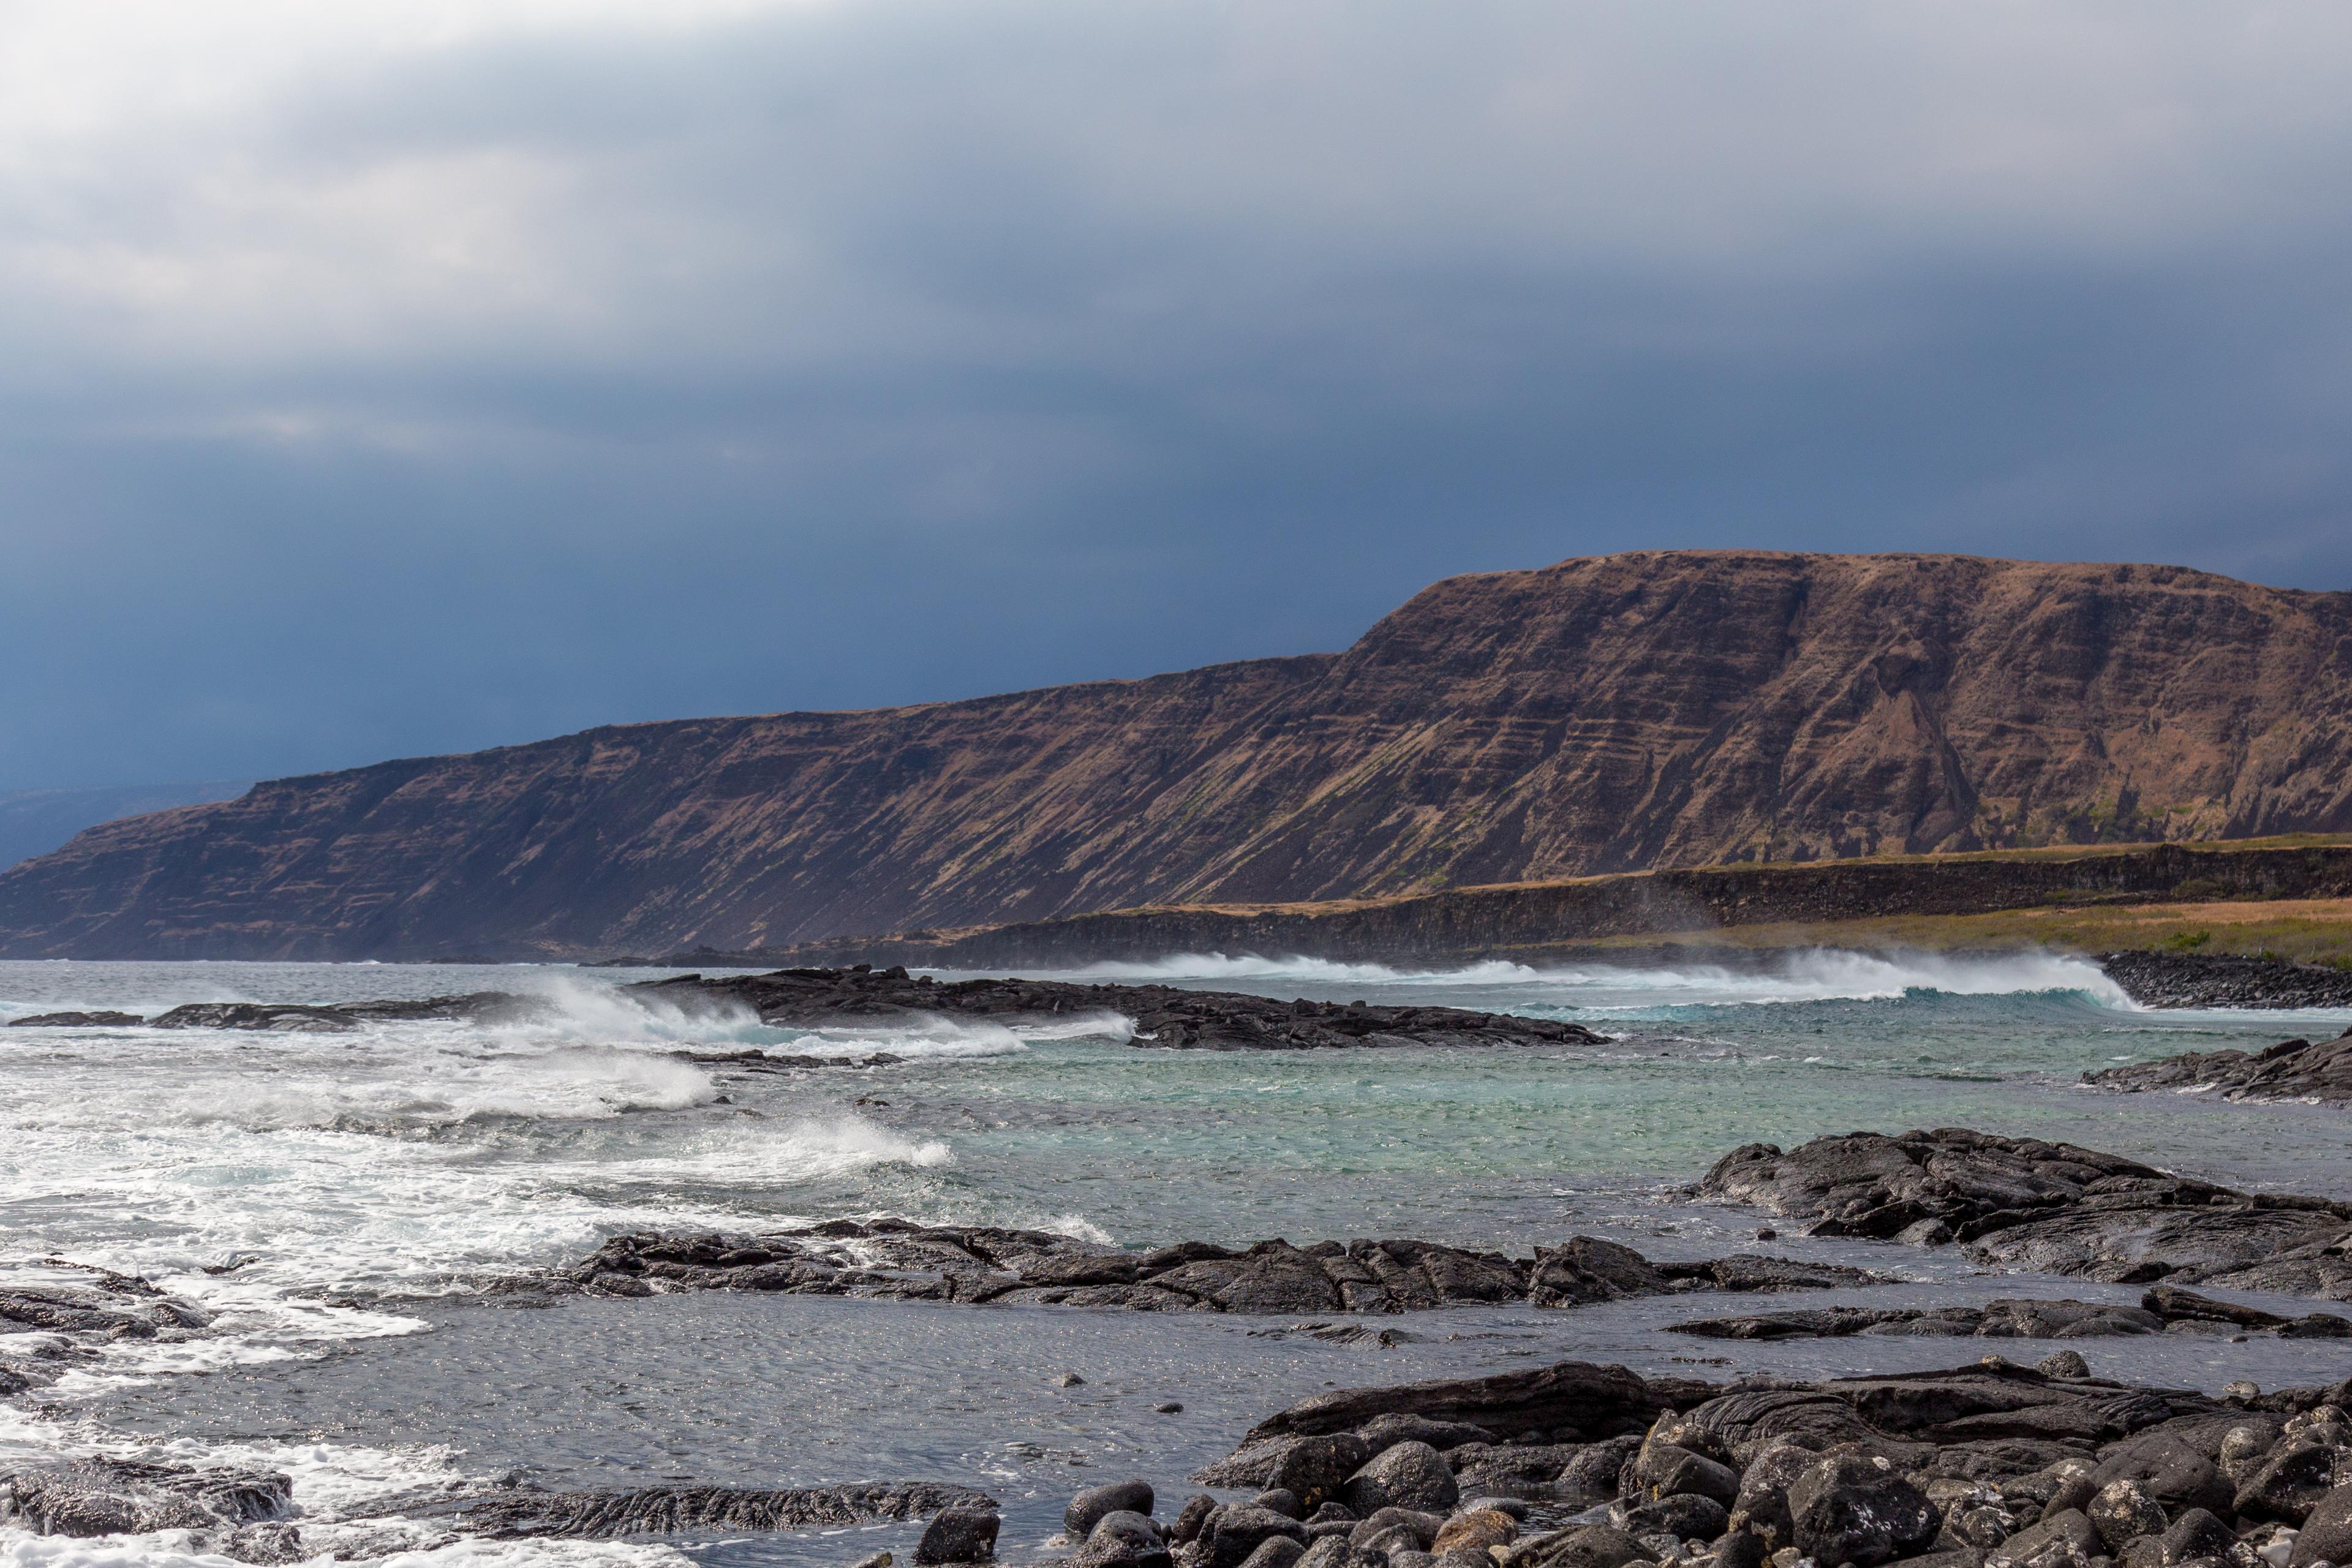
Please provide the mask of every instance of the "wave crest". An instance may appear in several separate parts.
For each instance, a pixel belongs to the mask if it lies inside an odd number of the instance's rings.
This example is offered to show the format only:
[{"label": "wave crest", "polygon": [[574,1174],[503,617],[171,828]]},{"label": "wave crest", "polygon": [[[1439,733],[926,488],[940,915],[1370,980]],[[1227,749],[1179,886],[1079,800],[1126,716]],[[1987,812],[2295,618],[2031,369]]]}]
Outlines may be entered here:
[{"label": "wave crest", "polygon": [[1299,956],[1272,958],[1251,954],[1181,953],[1152,961],[1107,963],[1050,973],[1053,978],[1145,982],[1294,983],[1311,985],[1459,987],[1507,992],[1530,1005],[1612,1007],[1895,999],[1916,992],[1971,996],[2074,993],[2119,1012],[2141,1010],[2094,962],[2041,949],[2005,954],[1953,955],[1922,952],[1880,952],[1820,948],[1790,952],[1750,971],[1717,963],[1536,966],[1491,959],[1451,968],[1416,968]]}]

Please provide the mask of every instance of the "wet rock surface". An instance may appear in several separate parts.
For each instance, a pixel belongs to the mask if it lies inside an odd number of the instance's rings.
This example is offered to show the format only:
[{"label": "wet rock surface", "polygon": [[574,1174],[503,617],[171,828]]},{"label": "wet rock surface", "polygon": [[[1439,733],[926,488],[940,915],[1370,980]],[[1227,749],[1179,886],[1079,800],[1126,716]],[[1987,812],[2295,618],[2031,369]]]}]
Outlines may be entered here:
[{"label": "wet rock surface", "polygon": [[1750,1257],[1657,1264],[1622,1246],[1582,1237],[1522,1259],[1416,1240],[1324,1241],[1302,1247],[1276,1239],[1236,1249],[1192,1240],[1143,1253],[1117,1251],[1052,1233],[985,1227],[923,1227],[907,1222],[837,1220],[798,1230],[763,1235],[646,1233],[614,1237],[583,1260],[545,1279],[508,1281],[511,1293],[544,1288],[639,1297],[666,1289],[736,1289],[915,1300],[1256,1314],[1391,1313],[1486,1302],[1564,1309],[1600,1301],[1693,1291],[1778,1291],[1869,1284],[1875,1276],[1841,1266]]},{"label": "wet rock surface", "polygon": [[[1423,1568],[1461,1545],[1460,1568],[1621,1568],[1650,1563],[1704,1568],[1762,1568],[1762,1564],[1923,1563],[1945,1568],[2164,1568],[2193,1562],[2221,1568],[2280,1568],[2342,1559],[2352,1531],[2352,1430],[2341,1407],[2352,1384],[2219,1400],[2200,1394],[2047,1373],[1991,1358],[1953,1370],[1801,1383],[1754,1377],[1726,1387],[1576,1362],[1488,1378],[1339,1391],[1310,1398],[1258,1424],[1235,1452],[1196,1478],[1209,1485],[1247,1487],[1278,1473],[1323,1477],[1336,1493],[1306,1529],[1319,1568]],[[1194,1544],[1265,1510],[1198,1498],[1172,1533],[1174,1568],[1215,1568],[1223,1558]],[[1454,1500],[1363,1513],[1378,1477],[1423,1474],[1435,1460],[1454,1473]]]},{"label": "wet rock surface", "polygon": [[716,1529],[780,1531],[917,1518],[953,1509],[995,1515],[995,1500],[967,1487],[935,1483],[875,1483],[804,1489],[766,1489],[692,1486],[659,1487],[617,1491],[540,1492],[517,1489],[466,1501],[454,1511],[467,1530],[499,1539],[546,1537],[605,1538]]},{"label": "wet rock surface", "polygon": [[208,1311],[142,1280],[104,1268],[48,1258],[36,1264],[16,1266],[0,1278],[0,1335],[41,1335],[6,1346],[6,1359],[0,1359],[0,1396],[53,1384],[68,1371],[99,1355],[98,1345],[121,1340],[173,1342],[205,1333],[214,1320]]},{"label": "wet rock surface", "polygon": [[868,1068],[900,1065],[905,1058],[890,1053],[877,1051],[860,1056],[769,1052],[756,1049],[728,1051],[708,1051],[682,1049],[667,1053],[670,1058],[700,1066],[715,1067],[750,1072],[782,1072],[802,1069],[844,1068]]},{"label": "wet rock surface", "polygon": [[2172,1281],[2352,1300],[2352,1205],[2319,1198],[2236,1191],[2078,1146],[1945,1129],[1900,1134],[1854,1133],[1819,1139],[1789,1152],[1769,1144],[1749,1144],[1724,1157],[1699,1184],[1700,1194],[1759,1205],[1777,1215],[1811,1221],[1811,1235],[1891,1239],[1928,1246],[1959,1243],[1979,1261],[2016,1268],[2114,1282]]},{"label": "wet rock surface", "polygon": [[1673,1324],[1669,1331],[1707,1338],[1750,1341],[1850,1336],[2065,1339],[2168,1332],[2231,1333],[2259,1332],[2292,1338],[2352,1339],[2352,1319],[2323,1312],[2291,1318],[2221,1301],[2174,1287],[2161,1286],[2146,1293],[2137,1306],[2068,1300],[1999,1300],[1978,1306],[1942,1308],[1835,1307],[1742,1315]]},{"label": "wet rock surface", "polygon": [[372,1024],[417,1022],[463,1022],[493,1023],[525,1021],[548,1015],[552,1009],[540,999],[506,993],[488,992],[411,1000],[383,1000],[321,1005],[240,1003],[184,1004],[151,1019],[148,1026],[165,1029],[206,1028],[278,1032],[344,1033]]},{"label": "wet rock surface", "polygon": [[376,1023],[457,1021],[491,1023],[525,1021],[549,1015],[550,1005],[540,999],[509,993],[486,992],[417,999],[378,1000],[355,1003],[310,1005],[235,1002],[183,1004],[152,1018],[121,1012],[62,1012],[30,1016],[12,1020],[9,1027],[86,1027],[143,1026],[166,1029],[201,1028],[286,1033],[343,1033]]},{"label": "wet rock surface", "polygon": [[2316,1042],[2298,1037],[2254,1053],[2235,1050],[2184,1054],[2153,1062],[2128,1065],[2084,1074],[2084,1083],[2125,1093],[2159,1089],[2210,1091],[2230,1100],[2352,1102],[2352,1029],[2341,1037]]},{"label": "wet rock surface", "polygon": [[748,1008],[769,1025],[812,1027],[850,1022],[940,1016],[1011,1024],[1117,1015],[1135,1021],[1134,1044],[1171,1048],[1236,1049],[1307,1049],[1391,1045],[1598,1045],[1604,1037],[1577,1024],[1433,1006],[1374,1006],[1150,985],[1087,984],[1019,979],[984,979],[941,984],[898,966],[879,970],[859,965],[843,969],[787,969],[765,974],[711,978],[693,973],[627,987],[624,994],[656,999],[688,1011],[725,1006]]},{"label": "wet rock surface", "polygon": [[83,1538],[190,1530],[198,1547],[254,1563],[292,1562],[301,1557],[290,1529],[278,1523],[291,1513],[291,1480],[280,1473],[225,1468],[197,1468],[111,1458],[88,1458],[19,1470],[0,1481],[10,1523],[39,1534]]}]

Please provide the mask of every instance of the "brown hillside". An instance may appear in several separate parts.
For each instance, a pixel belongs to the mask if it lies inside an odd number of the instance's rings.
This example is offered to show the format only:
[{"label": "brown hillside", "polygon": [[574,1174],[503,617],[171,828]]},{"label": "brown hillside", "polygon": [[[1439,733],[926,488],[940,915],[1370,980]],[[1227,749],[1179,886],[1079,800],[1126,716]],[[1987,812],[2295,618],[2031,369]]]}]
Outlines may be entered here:
[{"label": "brown hillside", "polygon": [[1013,920],[1144,903],[1320,899],[1650,868],[2054,842],[2199,838],[2352,829],[2352,595],[2278,591],[2168,566],[2043,565],[1957,557],[1643,552],[1435,584],[1344,652],[890,710],[679,721],[604,729],[547,742],[265,784],[240,800],[113,823],[0,877],[0,955],[404,956],[769,947],[830,935]]}]

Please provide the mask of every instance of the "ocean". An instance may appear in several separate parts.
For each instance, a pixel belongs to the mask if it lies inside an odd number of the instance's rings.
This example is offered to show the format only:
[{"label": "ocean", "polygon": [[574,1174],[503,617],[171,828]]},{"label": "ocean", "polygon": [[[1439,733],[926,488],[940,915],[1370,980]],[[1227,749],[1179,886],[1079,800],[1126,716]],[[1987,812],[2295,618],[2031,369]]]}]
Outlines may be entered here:
[{"label": "ocean", "polygon": [[[2352,1121],[2338,1110],[2084,1089],[2086,1068],[2345,1028],[2352,1014],[2153,1012],[2135,1006],[2091,964],[2057,955],[1964,960],[1806,953],[1763,976],[1693,969],[1538,971],[1501,963],[1425,974],[1318,962],[1185,957],[1075,973],[1328,999],[1433,1003],[1579,1020],[1610,1037],[1601,1047],[1212,1054],[1140,1047],[1114,1016],[1029,1031],[966,1025],[807,1032],[646,1011],[618,988],[657,973],[530,966],[0,963],[0,1019],[67,1008],[154,1013],[185,1001],[332,1002],[500,988],[547,996],[555,1011],[525,1025],[395,1024],[332,1036],[113,1028],[0,1030],[0,1286],[75,1279],[79,1265],[142,1277],[211,1316],[190,1334],[105,1342],[52,1382],[0,1402],[0,1471],[89,1452],[280,1469],[294,1478],[307,1551],[404,1563],[831,1563],[910,1546],[920,1526],[625,1543],[474,1541],[438,1520],[373,1517],[414,1489],[501,1478],[557,1489],[936,1479],[982,1487],[1004,1502],[1003,1558],[1036,1556],[1075,1489],[1141,1474],[1171,1499],[1264,1415],[1318,1389],[1469,1374],[1570,1356],[1724,1379],[1757,1370],[1810,1375],[1955,1363],[1984,1342],[1895,1339],[1728,1344],[1662,1333],[1664,1324],[1738,1309],[1739,1298],[1658,1299],[1561,1312],[1490,1307],[1378,1320],[1394,1343],[1328,1343],[1281,1320],[729,1295],[509,1305],[483,1284],[580,1257],[612,1234],[651,1228],[755,1229],[845,1215],[1034,1226],[1120,1247],[1402,1236],[1516,1251],[1594,1234],[1666,1259],[1749,1249],[1864,1263],[1905,1283],[1802,1300],[1944,1304],[2024,1294],[2134,1300],[2137,1289],[1979,1272],[1954,1252],[1754,1235],[1762,1216],[1696,1201],[1688,1185],[1738,1144],[1940,1125],[2072,1141],[2241,1186],[2352,1198]],[[2352,1369],[2343,1342],[2167,1337],[2075,1342],[2099,1372],[2183,1386],[2336,1381]],[[0,1562],[73,1568],[199,1561],[184,1534],[64,1540],[0,1523]],[[889,1066],[756,1074],[671,1053],[757,1047],[900,1058]],[[57,1335],[0,1331],[0,1363],[28,1362]]]}]

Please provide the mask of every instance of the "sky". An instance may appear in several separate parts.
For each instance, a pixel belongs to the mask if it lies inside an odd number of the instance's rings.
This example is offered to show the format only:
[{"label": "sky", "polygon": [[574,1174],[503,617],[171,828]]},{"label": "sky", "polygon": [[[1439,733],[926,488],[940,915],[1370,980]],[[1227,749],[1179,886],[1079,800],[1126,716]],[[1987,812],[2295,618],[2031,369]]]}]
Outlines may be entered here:
[{"label": "sky", "polygon": [[1907,551],[2179,562],[2287,587],[2352,590],[2352,11],[2337,4],[1815,0],[1502,4],[1205,0],[8,0],[0,6],[0,790],[270,776],[529,740],[614,721],[909,702],[1342,646],[1430,580],[1637,546]]}]

